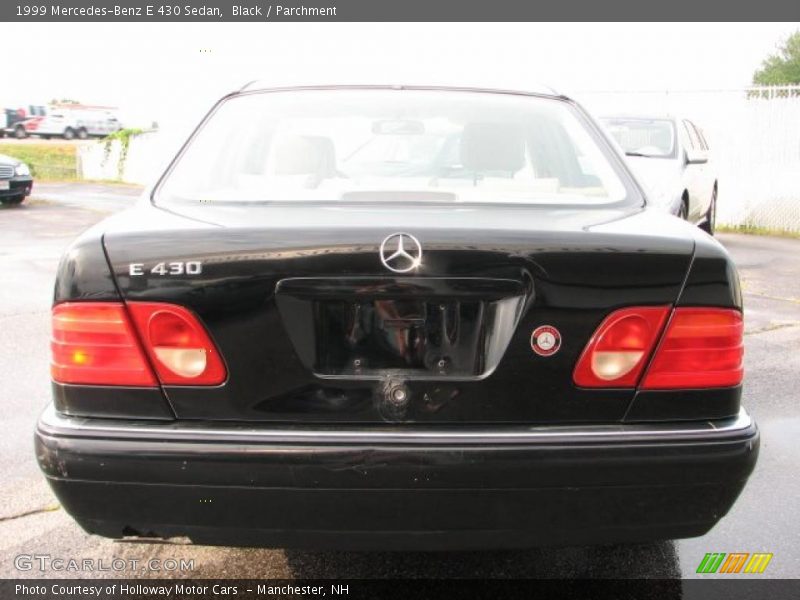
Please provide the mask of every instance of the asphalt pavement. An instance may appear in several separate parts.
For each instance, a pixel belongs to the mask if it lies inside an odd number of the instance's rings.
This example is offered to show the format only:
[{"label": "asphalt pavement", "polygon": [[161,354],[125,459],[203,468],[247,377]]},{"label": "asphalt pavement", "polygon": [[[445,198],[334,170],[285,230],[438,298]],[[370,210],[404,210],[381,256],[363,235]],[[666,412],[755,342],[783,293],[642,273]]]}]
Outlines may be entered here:
[{"label": "asphalt pavement", "polygon": [[[131,206],[141,191],[135,187],[94,184],[37,184],[34,197],[18,208],[0,208],[0,426],[0,577],[234,577],[238,578],[507,577],[691,577],[706,552],[770,552],[775,555],[763,577],[800,577],[800,520],[797,513],[800,494],[800,418],[797,410],[800,368],[800,240],[725,234],[718,237],[734,256],[743,282],[746,307],[746,377],[744,404],[761,426],[762,444],[758,467],[731,512],[708,534],[700,538],[636,546],[568,547],[509,552],[411,553],[302,552],[273,549],[219,548],[188,545],[179,540],[166,543],[114,541],[85,534],[60,507],[37,468],[31,438],[38,414],[49,401],[48,340],[53,279],[61,252],[76,235],[111,212]],[[48,555],[52,558],[91,559],[95,571],[70,572],[20,568],[19,556]],[[193,562],[193,569],[168,570],[163,561],[169,557]],[[127,560],[125,571],[104,570],[115,557]],[[147,570],[149,559],[161,559],[160,570]],[[130,559],[139,561],[132,569]]]}]

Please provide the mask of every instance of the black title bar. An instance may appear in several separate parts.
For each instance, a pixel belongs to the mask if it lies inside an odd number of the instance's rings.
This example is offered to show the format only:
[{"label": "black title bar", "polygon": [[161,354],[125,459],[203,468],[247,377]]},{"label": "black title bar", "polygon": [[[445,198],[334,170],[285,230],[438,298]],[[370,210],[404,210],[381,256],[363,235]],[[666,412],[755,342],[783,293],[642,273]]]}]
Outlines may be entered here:
[{"label": "black title bar", "polygon": [[760,0],[756,2],[723,2],[719,0],[395,0],[286,0],[282,2],[214,0],[176,0],[160,2],[153,0],[4,0],[0,4],[0,21],[35,22],[173,22],[183,21],[204,22],[384,22],[417,21],[421,22],[586,21],[785,21],[800,20],[800,3],[792,0]]}]

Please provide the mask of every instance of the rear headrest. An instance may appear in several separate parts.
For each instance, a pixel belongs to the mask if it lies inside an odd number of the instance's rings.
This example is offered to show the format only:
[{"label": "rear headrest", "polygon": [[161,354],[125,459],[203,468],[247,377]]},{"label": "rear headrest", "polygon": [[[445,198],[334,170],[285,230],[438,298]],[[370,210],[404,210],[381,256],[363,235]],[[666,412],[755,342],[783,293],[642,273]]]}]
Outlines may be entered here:
[{"label": "rear headrest", "polygon": [[461,138],[460,152],[462,165],[465,169],[478,172],[489,171],[502,171],[515,172],[523,167],[525,159],[524,137],[518,125],[503,123],[470,123],[465,126]]},{"label": "rear headrest", "polygon": [[274,155],[275,162],[274,173],[278,175],[316,175],[321,178],[333,177],[336,172],[336,162],[333,141],[326,137],[293,135],[284,137],[279,142]]}]

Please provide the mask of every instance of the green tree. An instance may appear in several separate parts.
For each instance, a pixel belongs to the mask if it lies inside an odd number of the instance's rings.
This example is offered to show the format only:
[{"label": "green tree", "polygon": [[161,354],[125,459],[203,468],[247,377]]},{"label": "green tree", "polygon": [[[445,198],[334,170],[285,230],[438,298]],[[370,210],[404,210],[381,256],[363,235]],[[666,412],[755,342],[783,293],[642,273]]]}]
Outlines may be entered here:
[{"label": "green tree", "polygon": [[778,48],[778,52],[767,57],[762,63],[761,68],[756,71],[753,76],[753,83],[760,85],[775,85],[800,84],[800,31],[797,31],[786,39]]}]

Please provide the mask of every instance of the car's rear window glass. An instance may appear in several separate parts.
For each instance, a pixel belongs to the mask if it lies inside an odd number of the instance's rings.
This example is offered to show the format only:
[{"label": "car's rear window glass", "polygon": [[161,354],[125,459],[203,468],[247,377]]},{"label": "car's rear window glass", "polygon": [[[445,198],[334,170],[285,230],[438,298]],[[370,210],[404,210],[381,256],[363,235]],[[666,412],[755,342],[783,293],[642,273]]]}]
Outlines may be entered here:
[{"label": "car's rear window glass", "polygon": [[377,201],[494,202],[545,203],[606,203],[623,201],[627,191],[615,167],[570,103],[555,99],[494,93],[427,90],[394,90],[345,89],[267,92],[238,95],[223,102],[196,134],[156,191],[156,202]]},{"label": "car's rear window glass", "polygon": [[619,118],[606,118],[602,120],[609,132],[627,155],[661,158],[670,158],[675,156],[675,129],[672,121],[668,119]]}]

